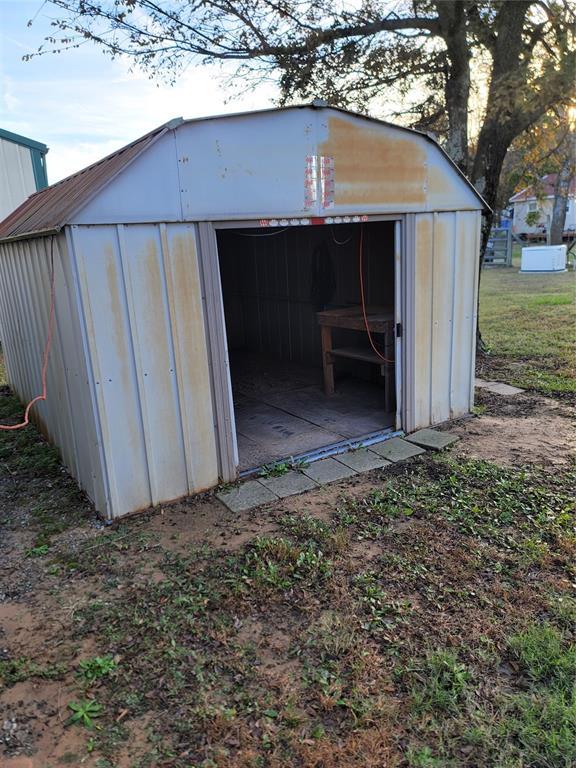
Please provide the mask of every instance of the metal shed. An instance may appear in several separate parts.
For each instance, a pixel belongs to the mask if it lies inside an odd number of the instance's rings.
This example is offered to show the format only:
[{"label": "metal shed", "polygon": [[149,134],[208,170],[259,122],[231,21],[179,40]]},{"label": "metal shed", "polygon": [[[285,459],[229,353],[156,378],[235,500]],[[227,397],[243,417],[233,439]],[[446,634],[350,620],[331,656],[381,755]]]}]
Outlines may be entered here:
[{"label": "metal shed", "polygon": [[47,185],[46,156],[48,149],[46,145],[21,135],[0,128],[0,218],[4,218],[32,193],[44,189]]},{"label": "metal shed", "polygon": [[482,199],[431,137],[321,104],[201,119],[171,121],[101,161],[29,198],[0,225],[0,324],[10,385],[25,402],[39,393],[41,360],[48,326],[53,262],[56,325],[48,372],[48,399],[34,411],[38,425],[61,450],[63,461],[102,514],[112,518],[213,487],[261,464],[288,456],[323,456],[346,442],[361,444],[400,431],[408,432],[469,413],[473,403],[477,283]]}]

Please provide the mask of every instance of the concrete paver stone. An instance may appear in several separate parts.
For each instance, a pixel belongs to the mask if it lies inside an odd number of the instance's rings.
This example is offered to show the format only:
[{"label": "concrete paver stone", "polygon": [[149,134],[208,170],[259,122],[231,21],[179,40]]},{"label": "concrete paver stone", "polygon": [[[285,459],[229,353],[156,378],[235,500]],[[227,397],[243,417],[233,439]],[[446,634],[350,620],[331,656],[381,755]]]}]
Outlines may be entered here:
[{"label": "concrete paver stone", "polygon": [[371,450],[377,453],[384,458],[392,462],[398,462],[406,460],[425,452],[423,449],[399,437],[394,437],[371,446]]},{"label": "concrete paver stone", "polygon": [[437,451],[445,448],[457,441],[459,437],[448,432],[442,432],[431,429],[422,429],[406,437],[406,440],[421,447]]},{"label": "concrete paver stone", "polygon": [[278,496],[262,484],[256,480],[250,480],[230,489],[224,490],[217,493],[216,497],[221,501],[233,512],[243,511],[262,504],[273,501],[278,499]]}]

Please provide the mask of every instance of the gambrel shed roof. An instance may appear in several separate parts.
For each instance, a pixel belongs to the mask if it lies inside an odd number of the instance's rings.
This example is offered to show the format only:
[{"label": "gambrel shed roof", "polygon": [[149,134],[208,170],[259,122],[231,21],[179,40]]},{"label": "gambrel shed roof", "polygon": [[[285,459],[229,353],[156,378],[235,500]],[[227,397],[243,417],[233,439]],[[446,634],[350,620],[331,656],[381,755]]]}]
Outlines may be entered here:
[{"label": "gambrel shed roof", "polygon": [[426,134],[329,106],[308,105],[188,120],[177,117],[87,168],[31,196],[0,224],[0,239],[56,232],[68,223],[104,223],[163,220],[170,221],[212,220],[269,216],[274,217],[326,215],[356,209],[362,213],[392,211],[468,210],[486,208],[485,202],[438,144]]}]

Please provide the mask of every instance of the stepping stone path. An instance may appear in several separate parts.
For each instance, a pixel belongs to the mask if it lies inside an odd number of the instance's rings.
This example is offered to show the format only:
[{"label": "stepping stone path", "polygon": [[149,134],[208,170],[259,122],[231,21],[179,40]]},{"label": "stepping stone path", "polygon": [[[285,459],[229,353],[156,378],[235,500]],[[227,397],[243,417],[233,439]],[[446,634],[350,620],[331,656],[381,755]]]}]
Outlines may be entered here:
[{"label": "stepping stone path", "polygon": [[425,449],[442,450],[459,439],[456,435],[431,429],[423,429],[405,438],[393,437],[374,444],[366,448],[352,449],[341,454],[315,461],[298,471],[292,470],[277,476],[259,477],[255,479],[250,479],[228,488],[223,487],[215,496],[233,512],[243,511],[273,501],[303,492],[374,469],[385,468],[393,463],[403,462],[426,452]]},{"label": "stepping stone path", "polygon": [[486,381],[482,379],[476,378],[475,381],[475,387],[483,389],[497,394],[506,395],[513,395],[522,393],[526,390],[499,382]]}]

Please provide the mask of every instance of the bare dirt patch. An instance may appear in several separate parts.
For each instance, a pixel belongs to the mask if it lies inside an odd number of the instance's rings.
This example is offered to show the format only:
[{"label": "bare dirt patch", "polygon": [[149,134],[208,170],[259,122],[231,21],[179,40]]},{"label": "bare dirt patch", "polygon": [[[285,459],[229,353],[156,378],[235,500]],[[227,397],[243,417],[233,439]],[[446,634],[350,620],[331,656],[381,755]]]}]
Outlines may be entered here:
[{"label": "bare dirt patch", "polygon": [[449,431],[458,435],[462,438],[455,450],[458,455],[482,459],[506,466],[520,466],[531,464],[547,467],[560,467],[569,465],[576,455],[576,430],[574,422],[574,412],[566,405],[558,401],[526,393],[512,396],[504,396],[477,390],[477,404],[483,412],[478,417],[459,421],[446,426]]}]

